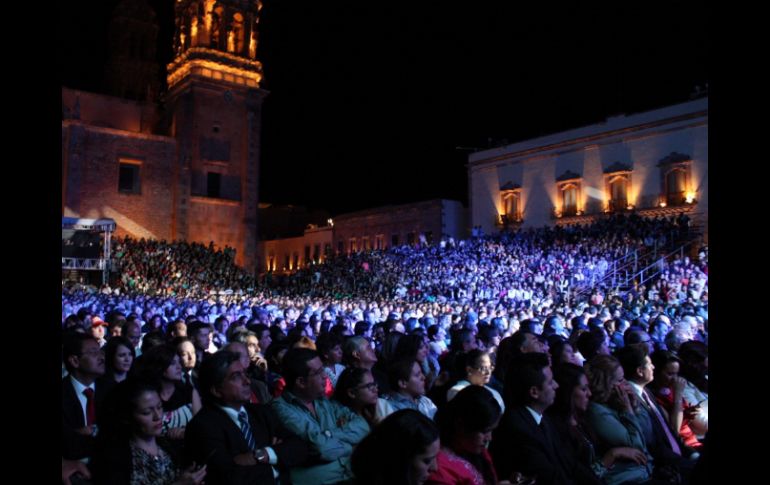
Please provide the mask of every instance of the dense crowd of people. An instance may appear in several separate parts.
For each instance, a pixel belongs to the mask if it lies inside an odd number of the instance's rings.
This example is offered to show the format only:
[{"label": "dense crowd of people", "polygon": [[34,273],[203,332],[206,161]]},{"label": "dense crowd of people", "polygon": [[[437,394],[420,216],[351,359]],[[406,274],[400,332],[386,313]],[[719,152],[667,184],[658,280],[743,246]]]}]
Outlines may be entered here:
[{"label": "dense crowd of people", "polygon": [[[123,270],[120,291],[62,291],[62,473],[95,483],[273,483],[546,484],[697,483],[708,445],[708,249],[659,261],[659,276],[622,292],[596,285],[620,257],[686,239],[686,220],[617,217],[583,227],[545,229],[396,248],[338,257],[273,284],[258,283],[233,267],[233,253],[195,244],[124,240],[114,246]],[[569,297],[580,287],[593,289],[582,302]]]},{"label": "dense crowd of people", "polygon": [[115,238],[112,242],[115,268],[121,277],[117,286],[119,292],[191,297],[209,294],[210,290],[227,289],[234,291],[244,291],[255,287],[255,277],[234,264],[235,251],[229,247],[219,250],[214,248],[213,243],[208,246],[198,243],[192,242],[137,239],[126,236],[122,238]]}]

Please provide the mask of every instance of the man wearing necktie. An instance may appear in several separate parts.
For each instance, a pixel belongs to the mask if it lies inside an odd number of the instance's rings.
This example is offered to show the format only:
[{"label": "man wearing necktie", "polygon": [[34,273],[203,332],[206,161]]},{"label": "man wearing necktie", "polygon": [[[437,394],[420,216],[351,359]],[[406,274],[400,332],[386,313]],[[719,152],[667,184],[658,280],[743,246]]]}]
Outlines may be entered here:
[{"label": "man wearing necktie", "polygon": [[288,483],[288,467],[304,463],[308,455],[308,446],[282,425],[268,405],[250,403],[251,391],[250,383],[239,354],[224,349],[207,358],[201,365],[199,372],[199,385],[204,407],[187,426],[185,437],[185,446],[189,462],[207,465],[206,483],[210,485],[221,484]]},{"label": "man wearing necktie", "polygon": [[648,354],[648,347],[642,343],[629,345],[619,350],[617,354],[627,380],[633,389],[639,402],[639,406],[635,412],[643,432],[647,447],[654,460],[656,468],[667,466],[676,469],[685,480],[695,463],[685,458],[691,454],[692,450],[684,446],[679,437],[671,428],[666,417],[646,387],[653,379],[654,367]]},{"label": "man wearing necktie", "polygon": [[493,434],[490,450],[496,470],[502,480],[510,479],[516,472],[533,477],[538,485],[598,485],[602,483],[589,468],[576,459],[561,442],[561,438],[544,411],[553,404],[558,385],[554,380],[546,354],[538,352],[529,352],[521,355],[512,362],[506,375],[504,400],[507,408]]},{"label": "man wearing necktie", "polygon": [[75,333],[64,337],[63,354],[64,362],[69,374],[62,382],[62,456],[67,459],[78,460],[90,457],[93,451],[97,430],[97,414],[103,399],[103,391],[96,384],[96,379],[105,373],[105,356],[96,339],[89,335]]}]

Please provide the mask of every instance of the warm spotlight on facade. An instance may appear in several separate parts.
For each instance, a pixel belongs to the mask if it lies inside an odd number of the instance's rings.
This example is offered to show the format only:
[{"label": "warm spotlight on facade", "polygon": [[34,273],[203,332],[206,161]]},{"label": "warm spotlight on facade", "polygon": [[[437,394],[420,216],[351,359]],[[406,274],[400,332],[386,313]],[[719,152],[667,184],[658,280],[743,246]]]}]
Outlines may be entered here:
[{"label": "warm spotlight on facade", "polygon": [[688,192],[685,196],[685,200],[687,204],[692,204],[695,200],[695,194],[692,192]]}]

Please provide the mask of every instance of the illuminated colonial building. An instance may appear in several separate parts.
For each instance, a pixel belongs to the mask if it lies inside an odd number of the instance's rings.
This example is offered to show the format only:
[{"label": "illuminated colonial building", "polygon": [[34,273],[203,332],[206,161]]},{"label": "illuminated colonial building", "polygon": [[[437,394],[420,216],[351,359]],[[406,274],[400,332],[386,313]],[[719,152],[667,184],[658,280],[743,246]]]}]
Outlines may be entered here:
[{"label": "illuminated colonial building", "polygon": [[174,59],[167,67],[168,91],[163,99],[155,99],[156,88],[150,74],[157,31],[153,13],[144,0],[125,0],[116,8],[110,35],[116,47],[106,75],[113,97],[62,88],[62,211],[64,216],[115,219],[117,226],[116,235],[214,243],[218,247],[230,246],[237,250],[236,262],[250,269],[255,267],[257,244],[257,198],[260,143],[261,104],[267,92],[259,88],[263,66],[257,59],[257,29],[261,3],[257,1],[225,0],[176,0],[175,9]]},{"label": "illuminated colonial building", "polygon": [[669,215],[687,213],[693,223],[705,227],[707,236],[708,204],[708,97],[643,113],[609,118],[605,122],[471,154],[469,158],[469,175],[471,223],[489,233],[497,230],[560,224],[588,223],[606,214],[635,212],[643,216]]},{"label": "illuminated colonial building", "polygon": [[323,261],[332,254],[348,254],[373,250],[384,250],[395,246],[407,244],[411,245],[420,244],[422,235],[425,244],[437,244],[443,237],[458,240],[468,238],[467,211],[460,202],[442,199],[399,205],[378,207],[340,215],[328,220],[326,225],[310,224],[303,234],[295,237],[267,240],[261,243],[259,271],[291,272]]}]

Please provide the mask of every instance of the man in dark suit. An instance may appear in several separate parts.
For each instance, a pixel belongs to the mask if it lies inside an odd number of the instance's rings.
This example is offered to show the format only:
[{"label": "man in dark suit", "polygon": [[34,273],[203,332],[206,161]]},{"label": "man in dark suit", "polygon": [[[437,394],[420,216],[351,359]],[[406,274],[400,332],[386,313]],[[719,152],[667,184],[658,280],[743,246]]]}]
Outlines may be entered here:
[{"label": "man in dark suit", "polygon": [[617,357],[624,371],[624,375],[634,391],[640,403],[636,413],[637,420],[642,430],[648,450],[654,459],[654,465],[657,472],[665,466],[673,467],[686,481],[695,463],[685,457],[692,455],[693,450],[685,446],[678,434],[671,429],[662,409],[657,403],[655,398],[646,387],[653,379],[654,367],[648,354],[648,347],[643,342],[626,346],[617,352]]},{"label": "man in dark suit", "polygon": [[554,426],[544,412],[553,403],[558,385],[553,379],[547,356],[537,351],[520,355],[512,362],[506,375],[505,388],[505,398],[506,410],[493,434],[490,449],[498,476],[503,480],[508,479],[517,471],[527,476],[534,476],[538,485],[560,485],[581,484],[600,485],[601,481],[584,465],[567,452]]},{"label": "man in dark suit", "polygon": [[308,448],[305,443],[282,426],[269,406],[261,404],[256,405],[249,403],[251,392],[250,383],[237,353],[221,351],[208,357],[201,365],[199,372],[199,387],[204,406],[187,426],[185,434],[185,446],[189,461],[193,461],[199,465],[208,464],[206,482],[210,485],[223,484],[288,483],[288,467],[300,465],[307,459]]},{"label": "man in dark suit", "polygon": [[64,335],[63,342],[63,359],[69,375],[62,380],[62,458],[78,460],[92,455],[97,428],[97,415],[104,397],[102,390],[95,382],[105,371],[105,357],[97,340],[90,335],[78,333]]}]

